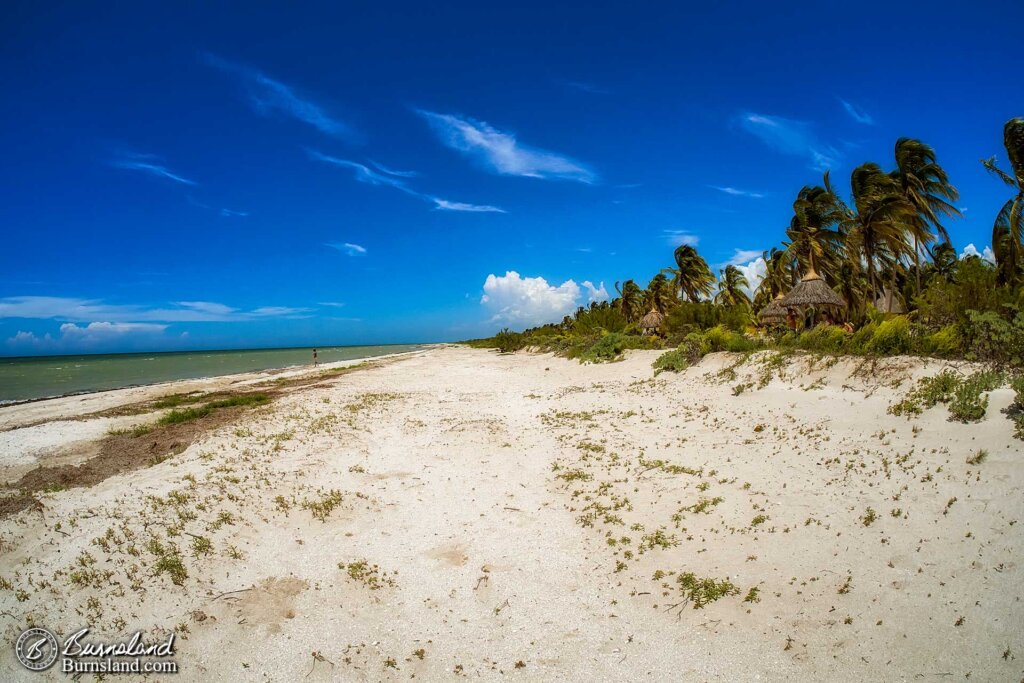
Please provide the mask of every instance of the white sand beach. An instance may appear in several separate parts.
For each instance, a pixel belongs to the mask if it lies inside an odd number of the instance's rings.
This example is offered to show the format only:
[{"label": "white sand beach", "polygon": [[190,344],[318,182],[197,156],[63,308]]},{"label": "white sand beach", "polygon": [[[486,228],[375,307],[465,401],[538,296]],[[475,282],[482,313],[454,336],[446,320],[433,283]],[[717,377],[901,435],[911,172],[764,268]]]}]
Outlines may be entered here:
[{"label": "white sand beach", "polygon": [[[444,346],[382,360],[293,389],[218,426],[175,454],[154,453],[153,462],[90,485],[36,494],[40,504],[0,518],[0,680],[63,679],[55,668],[39,675],[21,667],[11,645],[30,623],[64,634],[90,624],[94,636],[120,637],[140,629],[153,641],[175,631],[179,680],[257,681],[510,680],[624,681],[1019,680],[1024,676],[1024,472],[1022,446],[1002,410],[1013,400],[1009,388],[992,391],[985,420],[970,425],[951,422],[942,404],[909,419],[886,412],[920,378],[952,365],[941,361],[790,358],[712,354],[683,373],[653,374],[654,351],[629,352],[622,362],[589,366],[557,357]],[[12,483],[38,466],[87,463],[108,430],[154,421],[154,414],[87,416],[177,392],[256,386],[268,377],[253,375],[129,389],[0,408],[0,478]]]}]

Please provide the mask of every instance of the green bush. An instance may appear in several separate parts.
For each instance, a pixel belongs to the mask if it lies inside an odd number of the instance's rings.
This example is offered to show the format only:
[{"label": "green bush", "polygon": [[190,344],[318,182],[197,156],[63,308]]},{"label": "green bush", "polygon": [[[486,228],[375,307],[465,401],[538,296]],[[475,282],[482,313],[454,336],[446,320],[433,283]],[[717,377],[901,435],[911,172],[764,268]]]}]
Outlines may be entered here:
[{"label": "green bush", "polygon": [[931,354],[943,356],[950,356],[959,353],[963,344],[963,340],[956,325],[947,325],[939,330],[925,336],[922,342],[922,351],[927,354]]},{"label": "green bush", "polygon": [[909,322],[906,317],[896,316],[880,323],[874,331],[865,348],[868,353],[882,355],[897,355],[909,353],[912,348],[912,340]]},{"label": "green bush", "polygon": [[525,347],[524,334],[512,332],[508,328],[504,328],[497,334],[493,337],[494,347],[502,353],[512,353]]},{"label": "green bush", "polygon": [[801,349],[826,353],[841,353],[845,347],[850,336],[840,327],[823,323],[808,331],[802,332],[796,340],[796,346]]},{"label": "green bush", "polygon": [[982,313],[977,311],[966,311],[967,319],[961,328],[967,359],[974,360],[999,362],[1018,367],[1024,365],[1024,313],[1017,313],[1012,322],[992,311]]},{"label": "green bush", "polygon": [[602,336],[594,342],[577,353],[570,356],[578,358],[582,362],[590,362],[594,363],[618,361],[623,352],[628,349],[651,348],[650,343],[643,338],[619,333],[610,333]]},{"label": "green bush", "polygon": [[728,329],[721,324],[710,329],[703,333],[703,338],[707,345],[709,352],[719,351],[744,352],[752,350],[756,348],[756,344],[750,339],[744,335]]},{"label": "green bush", "polygon": [[1015,437],[1019,439],[1024,439],[1024,374],[1020,374],[1011,378],[1010,383],[1010,387],[1015,391],[1015,400],[1007,409],[1007,413],[1014,422],[1015,428]]},{"label": "green bush", "polygon": [[686,348],[678,348],[662,354],[655,360],[652,366],[655,370],[655,375],[665,371],[669,371],[678,373],[689,367],[690,363],[690,349]]},{"label": "green bush", "polygon": [[978,421],[984,418],[988,404],[988,396],[982,396],[970,383],[965,382],[957,388],[949,405],[950,419],[962,422],[969,422]]}]

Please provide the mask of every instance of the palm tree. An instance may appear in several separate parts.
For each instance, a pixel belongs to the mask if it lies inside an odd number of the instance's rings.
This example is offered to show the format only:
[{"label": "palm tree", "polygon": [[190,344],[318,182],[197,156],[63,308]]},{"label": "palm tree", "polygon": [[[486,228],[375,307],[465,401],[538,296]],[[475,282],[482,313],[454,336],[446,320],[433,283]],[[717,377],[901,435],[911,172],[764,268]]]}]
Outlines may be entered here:
[{"label": "palm tree", "polygon": [[644,294],[645,309],[654,309],[663,314],[669,309],[675,299],[675,290],[674,286],[663,273],[658,273],[650,282]]},{"label": "palm tree", "polygon": [[758,286],[754,301],[755,307],[759,309],[790,289],[794,285],[788,253],[773,246],[769,251],[763,252],[762,257],[765,262],[765,274]]},{"label": "palm tree", "polygon": [[957,262],[957,256],[956,251],[949,242],[940,242],[933,247],[930,251],[933,272],[948,281],[952,279]]},{"label": "palm tree", "polygon": [[962,212],[950,203],[959,199],[959,193],[949,180],[945,171],[937,162],[934,149],[919,140],[908,138],[898,138],[895,147],[896,168],[891,174],[898,183],[904,196],[916,210],[917,220],[910,223],[913,240],[913,255],[915,267],[917,294],[921,292],[920,254],[927,244],[935,239],[929,228],[933,227],[944,242],[949,242],[949,234],[939,220],[943,217],[960,217]]},{"label": "palm tree", "polygon": [[1004,142],[1013,176],[1004,172],[995,165],[995,157],[981,161],[986,169],[996,175],[1012,188],[1016,189],[1016,195],[1007,201],[997,215],[993,228],[992,246],[996,259],[1000,282],[1013,285],[1020,280],[1024,271],[1024,118],[1019,117],[1009,120],[1004,127]]},{"label": "palm tree", "polygon": [[794,215],[786,232],[789,242],[785,244],[786,250],[802,271],[816,270],[828,281],[834,281],[832,276],[843,250],[842,236],[837,229],[846,214],[846,208],[831,187],[829,173],[824,173],[824,186],[806,186],[801,189],[793,205]]},{"label": "palm tree", "polygon": [[749,282],[740,269],[734,265],[727,265],[722,273],[719,282],[719,290],[714,299],[715,303],[731,306],[744,306],[749,307],[751,302],[749,297],[744,290],[749,288]]},{"label": "palm tree", "polygon": [[842,233],[846,236],[846,244],[849,258],[862,261],[866,269],[868,291],[872,302],[877,299],[879,282],[876,274],[883,263],[889,264],[894,288],[896,272],[902,259],[911,255],[913,250],[908,239],[909,226],[917,217],[917,210],[904,196],[898,183],[875,163],[866,163],[853,170],[851,177],[851,188],[854,210],[848,213],[841,226]]},{"label": "palm tree", "polygon": [[622,283],[621,289],[618,282],[615,283],[615,287],[619,295],[618,303],[619,309],[628,322],[635,322],[644,313],[643,308],[643,290],[638,286],[634,280],[630,279]]},{"label": "palm tree", "polygon": [[681,298],[685,298],[693,302],[698,302],[702,297],[707,299],[711,295],[715,279],[705,260],[701,257],[693,246],[684,244],[676,248],[674,252],[674,257],[677,267],[664,269],[662,273],[673,275],[672,285]]}]

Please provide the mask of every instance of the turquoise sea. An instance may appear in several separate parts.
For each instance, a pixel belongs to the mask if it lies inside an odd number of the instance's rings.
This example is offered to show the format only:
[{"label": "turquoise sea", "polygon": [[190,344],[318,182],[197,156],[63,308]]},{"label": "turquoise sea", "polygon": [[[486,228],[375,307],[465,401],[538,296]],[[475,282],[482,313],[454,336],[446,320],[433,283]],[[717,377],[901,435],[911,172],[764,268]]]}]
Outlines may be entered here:
[{"label": "turquoise sea", "polygon": [[[122,354],[7,358],[0,358],[0,403],[4,403],[185,379],[208,377],[311,364],[312,348],[271,349]],[[425,345],[383,345],[379,346],[342,346],[318,348],[318,360],[322,363],[365,358],[422,349]]]}]

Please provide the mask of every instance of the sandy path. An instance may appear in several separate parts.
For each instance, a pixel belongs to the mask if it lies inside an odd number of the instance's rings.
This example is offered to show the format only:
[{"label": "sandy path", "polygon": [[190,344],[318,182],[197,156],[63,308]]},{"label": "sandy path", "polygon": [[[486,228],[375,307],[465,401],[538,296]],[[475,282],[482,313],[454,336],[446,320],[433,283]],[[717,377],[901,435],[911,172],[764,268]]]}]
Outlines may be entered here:
[{"label": "sandy path", "polygon": [[[225,428],[170,461],[83,489],[45,496],[46,509],[0,522],[0,576],[12,582],[0,595],[4,637],[13,640],[29,618],[63,632],[85,622],[106,633],[179,631],[178,662],[193,680],[445,680],[454,678],[544,680],[943,680],[971,675],[972,680],[1018,680],[1022,672],[1021,491],[1020,449],[999,409],[1010,401],[1006,389],[993,392],[987,420],[974,426],[948,423],[940,406],[911,421],[886,414],[886,407],[907,388],[881,386],[886,372],[851,377],[853,365],[793,370],[757,389],[757,366],[729,369],[729,357],[715,356],[681,375],[652,377],[650,352],[611,365],[585,366],[547,356],[507,356],[447,347],[340,378],[329,387],[304,390]],[[736,583],[738,591],[698,610],[683,605],[674,578],[684,571]],[[19,668],[9,648],[0,650],[0,677],[6,680],[41,680]],[[154,568],[164,556],[178,556],[187,575],[178,586]],[[964,458],[981,445],[991,453],[983,466],[969,467]],[[193,547],[195,535],[212,541],[209,553]],[[751,587],[759,587],[759,602],[742,602]],[[877,510],[878,521],[861,522],[867,507]],[[915,365],[889,374],[934,372]]]}]

